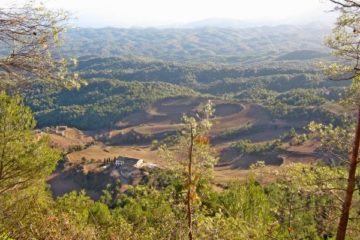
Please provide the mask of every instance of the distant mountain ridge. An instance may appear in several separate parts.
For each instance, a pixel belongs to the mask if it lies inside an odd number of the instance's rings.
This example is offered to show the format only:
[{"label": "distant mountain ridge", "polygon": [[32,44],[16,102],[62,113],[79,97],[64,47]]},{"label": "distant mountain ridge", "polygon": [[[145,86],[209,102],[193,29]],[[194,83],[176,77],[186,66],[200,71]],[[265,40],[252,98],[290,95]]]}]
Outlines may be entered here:
[{"label": "distant mountain ridge", "polygon": [[218,28],[243,28],[268,27],[273,27],[286,25],[315,26],[330,27],[331,23],[327,21],[316,21],[304,22],[304,24],[296,24],[291,21],[283,21],[275,20],[271,21],[267,20],[241,20],[229,18],[208,18],[206,19],[181,24],[167,25],[161,27],[164,28],[174,27],[181,28],[209,28],[213,27]]},{"label": "distant mountain ridge", "polygon": [[305,50],[320,52],[319,56],[329,51],[323,43],[324,37],[330,33],[330,28],[321,24],[313,24],[315,25],[296,26],[288,25],[254,27],[250,28],[225,28],[215,27],[193,28],[170,28],[166,29],[150,28],[82,28],[72,29],[65,34],[65,43],[61,52],[68,56],[78,56],[94,55],[106,57],[113,56],[129,56],[142,57],[169,61],[192,62],[237,63],[250,63],[262,61],[270,61],[291,52]]},{"label": "distant mountain ridge", "polygon": [[162,27],[168,27],[189,28],[204,28],[208,27],[227,28],[247,28],[251,27],[268,26],[276,24],[274,23],[276,22],[260,21],[251,21],[241,20],[226,18],[209,18],[201,20],[180,24],[177,24],[165,26]]}]

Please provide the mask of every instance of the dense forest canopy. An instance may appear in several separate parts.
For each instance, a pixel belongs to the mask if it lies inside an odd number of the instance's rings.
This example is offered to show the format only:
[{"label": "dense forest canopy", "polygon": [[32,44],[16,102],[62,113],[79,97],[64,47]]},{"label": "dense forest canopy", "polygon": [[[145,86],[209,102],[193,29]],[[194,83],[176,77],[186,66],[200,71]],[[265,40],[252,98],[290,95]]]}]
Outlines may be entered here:
[{"label": "dense forest canopy", "polygon": [[183,96],[195,96],[196,92],[188,88],[161,82],[149,82],[145,83],[139,82],[127,82],[112,80],[94,79],[87,85],[79,89],[67,90],[56,90],[49,92],[47,89],[39,93],[29,92],[27,100],[29,105],[33,108],[38,118],[38,127],[61,125],[67,125],[86,130],[98,130],[100,129],[114,127],[115,123],[125,117],[130,113],[143,108],[157,100],[168,97]]}]

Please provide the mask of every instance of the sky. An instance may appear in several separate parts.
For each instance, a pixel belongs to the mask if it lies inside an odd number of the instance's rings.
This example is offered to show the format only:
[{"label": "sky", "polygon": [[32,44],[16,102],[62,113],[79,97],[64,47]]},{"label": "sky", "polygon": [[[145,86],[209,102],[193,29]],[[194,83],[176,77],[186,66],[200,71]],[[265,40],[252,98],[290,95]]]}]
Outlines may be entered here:
[{"label": "sky", "polygon": [[[153,27],[177,25],[211,18],[232,19],[246,21],[255,21],[265,23],[306,23],[312,21],[329,21],[329,19],[333,19],[332,14],[326,13],[332,8],[328,0],[44,0],[45,5],[55,9],[60,8],[70,11],[74,19],[74,24],[83,27],[104,27],[108,26],[117,27]],[[0,0],[0,7],[5,3],[11,0]],[[12,2],[17,2],[21,1],[12,0]]]}]

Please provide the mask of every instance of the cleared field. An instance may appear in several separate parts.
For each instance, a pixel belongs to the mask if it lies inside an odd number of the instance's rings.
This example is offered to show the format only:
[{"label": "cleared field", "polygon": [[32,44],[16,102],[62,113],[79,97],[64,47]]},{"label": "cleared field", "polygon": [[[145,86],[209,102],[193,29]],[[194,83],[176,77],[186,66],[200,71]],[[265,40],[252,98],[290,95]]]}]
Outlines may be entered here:
[{"label": "cleared field", "polygon": [[250,104],[246,105],[242,105],[242,110],[234,114],[224,116],[220,117],[216,117],[213,122],[214,122],[211,132],[212,135],[215,135],[229,129],[239,128],[251,124],[256,124],[263,123],[271,121],[269,116],[265,110],[259,105],[255,104]]},{"label": "cleared field", "polygon": [[[204,98],[177,97],[161,100],[142,111],[136,112],[117,124],[118,129],[109,131],[108,136],[108,142],[113,147],[96,146],[92,146],[88,149],[73,153],[68,156],[71,161],[79,161],[83,158],[98,160],[115,157],[121,155],[137,158],[141,158],[148,161],[157,162],[158,160],[155,152],[150,150],[149,143],[158,136],[162,136],[182,128],[181,118],[184,114],[191,115],[200,109],[209,99]],[[213,126],[210,135],[215,136],[228,130],[254,125],[269,124],[268,128],[263,130],[244,135],[235,136],[230,140],[223,139],[218,142],[213,142],[219,153],[221,162],[235,161],[238,168],[245,169],[258,160],[252,157],[248,157],[240,160],[236,153],[228,149],[233,142],[242,139],[248,139],[254,142],[261,142],[270,141],[289,131],[292,126],[301,127],[304,123],[292,123],[292,125],[284,121],[276,121],[271,118],[267,110],[258,104],[244,104],[214,99],[215,115],[213,119]],[[264,161],[271,165],[280,165],[281,161],[276,157],[269,157],[269,159],[259,159]]]},{"label": "cleared field", "polygon": [[214,183],[219,186],[226,186],[229,182],[238,181],[245,181],[249,179],[250,178],[256,178],[256,180],[262,183],[266,183],[274,181],[277,178],[274,172],[278,171],[283,167],[281,166],[265,166],[261,171],[261,172],[258,171],[246,170],[226,168],[215,168],[214,177]]},{"label": "cleared field", "polygon": [[[287,154],[283,156],[284,162],[284,164],[295,163],[313,163],[319,160],[322,157],[318,154],[316,154],[316,150],[322,145],[318,142],[310,141],[306,141],[306,142],[300,145],[294,146],[290,146],[285,150],[287,150]],[[322,159],[325,160],[326,162],[326,159]]]},{"label": "cleared field", "polygon": [[[178,97],[176,98],[170,98],[161,100],[156,103],[151,105],[146,109],[132,114],[123,120],[117,123],[117,127],[121,129],[125,129],[129,127],[137,126],[142,125],[155,125],[159,124],[164,125],[181,123],[181,119],[184,114],[188,115],[192,115],[196,112],[200,110],[201,106],[207,103],[208,99],[204,98]],[[232,103],[221,100],[213,100],[214,105],[215,109],[215,118],[221,118],[231,116],[239,113],[243,110],[244,106],[238,103]]]},{"label": "cleared field", "polygon": [[218,117],[223,117],[239,113],[240,112],[243,110],[243,106],[238,104],[226,103],[220,103],[215,105],[215,116]]},{"label": "cleared field", "polygon": [[[182,127],[181,122],[183,115],[194,115],[209,100],[204,98],[177,97],[162,100],[148,107],[146,110],[137,112],[129,116],[117,124],[118,129],[110,131],[109,136],[110,138],[110,142],[115,143],[120,141],[111,141],[114,138],[119,138],[119,136],[124,135],[132,131],[144,135],[148,135],[174,131],[179,129]],[[229,129],[238,128],[251,124],[264,123],[271,121],[268,113],[263,107],[257,104],[243,104],[232,102],[227,102],[223,100],[213,100],[215,111],[213,122],[213,127],[211,133],[213,136]]]},{"label": "cleared field", "polygon": [[147,125],[134,128],[135,131],[142,134],[155,134],[164,132],[169,131],[174,131],[182,128],[184,126],[181,124],[155,124],[151,125]]},{"label": "cleared field", "polygon": [[68,128],[61,133],[48,133],[50,140],[50,144],[56,148],[65,151],[69,150],[71,147],[76,146],[84,146],[94,141],[94,137],[87,135],[83,132],[77,129],[72,128]]},{"label": "cleared field", "polygon": [[68,154],[67,156],[69,161],[76,164],[81,162],[84,157],[89,160],[93,159],[96,161],[101,161],[109,158],[112,159],[119,156],[133,158],[142,159],[146,162],[150,162],[163,165],[167,163],[157,155],[157,151],[153,151],[147,146],[113,146],[93,145],[86,149]]},{"label": "cleared field", "polygon": [[68,160],[72,163],[76,163],[80,164],[83,158],[87,159],[88,160],[92,160],[92,159],[96,161],[103,160],[108,158],[112,158],[117,157],[117,156],[106,151],[104,151],[104,147],[101,145],[92,145],[86,149],[78,151],[73,152],[67,155]]},{"label": "cleared field", "polygon": [[[279,169],[284,165],[298,162],[311,163],[319,159],[315,152],[318,147],[317,143],[307,142],[300,146],[291,146],[285,143],[281,152],[268,154],[242,155],[230,146],[235,142],[242,139],[247,139],[255,143],[264,143],[274,140],[294,127],[300,128],[304,126],[306,122],[286,122],[272,119],[268,111],[259,104],[243,104],[235,102],[229,102],[222,100],[214,100],[215,114],[213,121],[213,127],[210,133],[211,137],[215,139],[212,143],[219,155],[219,162],[215,169],[215,184],[222,184],[235,180],[244,180],[253,172],[248,168],[258,161],[264,161],[269,171]],[[125,157],[139,159],[156,164],[161,167],[171,167],[171,163],[159,157],[156,150],[151,150],[151,140],[161,138],[182,128],[181,119],[184,114],[191,115],[195,114],[209,99],[201,98],[178,97],[163,100],[151,105],[147,109],[132,114],[122,121],[117,123],[116,129],[101,133],[101,138],[96,139],[105,140],[85,149],[67,154],[68,160],[73,166],[82,165],[85,172],[97,172],[101,161],[118,157]],[[94,139],[88,138],[81,132],[71,131],[63,137],[58,135],[52,136],[56,142],[64,147],[79,143],[85,143]],[[225,132],[232,132],[231,138],[224,137],[216,140],[216,136]],[[256,176],[259,181],[270,181],[273,176]],[[248,128],[249,127],[260,127],[257,129],[248,131],[244,134],[235,131]],[[84,158],[88,161],[84,166]]]}]

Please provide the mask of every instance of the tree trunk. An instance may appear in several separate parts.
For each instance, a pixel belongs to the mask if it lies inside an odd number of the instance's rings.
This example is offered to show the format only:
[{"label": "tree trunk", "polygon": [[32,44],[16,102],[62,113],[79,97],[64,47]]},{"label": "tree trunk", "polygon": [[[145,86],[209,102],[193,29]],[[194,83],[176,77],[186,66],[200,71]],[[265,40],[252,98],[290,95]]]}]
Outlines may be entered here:
[{"label": "tree trunk", "polygon": [[336,240],[344,240],[346,235],[346,231],[348,223],[350,210],[352,201],[353,193],[355,189],[356,181],[356,171],[359,152],[360,138],[360,104],[358,107],[358,112],[356,130],[355,134],[353,147],[350,162],[348,173],[348,179],[345,198],[342,207],[342,211],[337,230]]},{"label": "tree trunk", "polygon": [[190,126],[190,143],[188,155],[188,183],[187,202],[187,208],[188,228],[188,234],[189,240],[191,240],[193,239],[192,232],[192,218],[191,201],[192,176],[192,172],[193,144],[194,140],[193,131],[193,126]]}]

